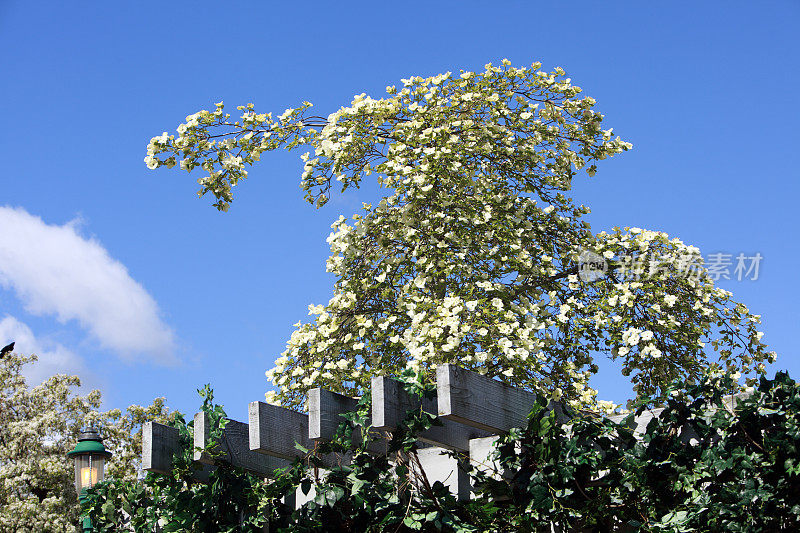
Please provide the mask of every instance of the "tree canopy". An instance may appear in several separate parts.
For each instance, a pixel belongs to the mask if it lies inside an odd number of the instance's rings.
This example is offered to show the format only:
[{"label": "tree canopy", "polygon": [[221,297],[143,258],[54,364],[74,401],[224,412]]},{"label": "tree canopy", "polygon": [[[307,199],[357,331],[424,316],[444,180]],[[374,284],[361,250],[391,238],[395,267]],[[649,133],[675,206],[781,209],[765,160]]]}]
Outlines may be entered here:
[{"label": "tree canopy", "polygon": [[[257,112],[253,104],[239,106],[240,116],[233,119],[222,103],[189,116],[174,134],[152,138],[145,161],[149,168],[180,166],[187,171],[202,168],[199,195],[213,194],[217,210],[229,209],[233,189],[265,152],[281,148],[304,151],[301,184],[307,200],[321,208],[337,187],[343,192],[373,175],[387,196],[349,219],[342,216],[332,224],[327,270],[337,276],[332,297],[326,305],[309,306],[314,321],[298,325],[274,368],[266,372],[279,391],[266,394],[268,400],[298,407],[311,387],[318,386],[358,396],[373,375],[398,375],[405,367],[428,374],[435,365],[448,361],[583,407],[614,408],[609,402],[598,402],[588,379],[598,370],[595,357],[618,358],[640,397],[655,394],[678,377],[694,382],[710,367],[732,374],[762,372],[776,354],[767,351],[757,327],[760,318],[713,283],[703,267],[699,250],[661,232],[626,227],[595,233],[584,218],[590,209],[567,196],[574,178],[595,175],[598,162],[633,148],[603,126],[603,116],[560,67],[545,73],[539,63],[517,69],[504,59],[500,66],[486,65],[485,71],[410,78],[387,88],[385,98],[357,95],[350,105],[323,117],[312,114],[309,101],[276,116]],[[605,268],[594,277],[581,277],[579,267],[585,255],[605,261]]]},{"label": "tree canopy", "polygon": [[25,366],[36,362],[37,356],[11,353],[0,359],[0,530],[20,532],[71,531],[78,522],[78,499],[74,486],[74,466],[65,454],[75,446],[80,427],[91,426],[100,427],[105,447],[114,454],[106,466],[106,477],[131,481],[137,478],[141,455],[141,423],[150,420],[164,421],[172,418],[161,397],[147,407],[132,405],[124,412],[119,409],[100,411],[101,393],[96,389],[82,396],[75,392],[81,381],[77,376],[58,374],[33,387],[29,386],[23,372]]}]

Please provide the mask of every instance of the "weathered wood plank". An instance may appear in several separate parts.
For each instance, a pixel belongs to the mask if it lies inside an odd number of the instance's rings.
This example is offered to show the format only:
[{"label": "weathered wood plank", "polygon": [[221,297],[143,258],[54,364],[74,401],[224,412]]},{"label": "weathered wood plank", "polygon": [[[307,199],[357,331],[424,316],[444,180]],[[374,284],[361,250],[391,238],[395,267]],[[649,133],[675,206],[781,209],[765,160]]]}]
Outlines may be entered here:
[{"label": "weathered wood plank", "polygon": [[[313,440],[332,440],[338,428],[345,420],[341,415],[357,410],[359,400],[320,388],[310,389],[308,398],[309,420],[309,438]],[[376,431],[373,435],[373,440],[368,449],[371,454],[382,454],[388,452],[388,441],[384,432]],[[348,457],[334,459],[340,463],[348,463]]]},{"label": "weathered wood plank", "polygon": [[[458,459],[445,454],[446,450],[438,447],[417,449],[417,457],[428,482],[431,486],[437,481],[441,482],[458,500],[468,500],[471,493],[470,478]],[[412,469],[421,476],[417,466],[412,463]]]},{"label": "weathered wood plank", "polygon": [[[290,463],[284,459],[251,451],[249,445],[249,431],[248,424],[228,419],[224,431],[223,441],[220,445],[220,457],[216,458],[212,457],[207,453],[196,450],[194,456],[195,460],[205,464],[213,464],[217,461],[225,462],[235,466],[243,468],[255,474],[263,476],[270,476],[275,469],[286,467]],[[206,413],[197,413],[194,418],[194,448],[206,449],[208,446],[209,432],[208,417]]]},{"label": "weathered wood plank", "polygon": [[[436,398],[420,400],[409,395],[404,389],[402,384],[398,381],[387,377],[380,376],[372,378],[371,387],[372,411],[372,423],[374,428],[389,431],[393,431],[402,421],[410,409],[421,409],[433,415],[437,414],[438,404]],[[442,426],[435,426],[417,436],[420,440],[444,448],[468,453],[470,439],[488,436],[489,433],[480,429],[444,419]]]},{"label": "weathered wood plank", "polygon": [[[249,406],[249,445],[251,451],[285,459],[292,460],[297,457],[303,458],[307,455],[296,448],[296,443],[309,450],[315,449],[317,442],[309,437],[309,416],[289,409],[260,402],[251,402]],[[349,460],[337,454],[328,454],[321,457],[322,465],[326,467],[332,467],[347,464]]]},{"label": "weathered wood plank", "polygon": [[173,456],[178,450],[179,444],[179,430],[170,426],[154,422],[145,422],[142,427],[142,466],[143,470],[165,474],[171,471]]},{"label": "weathered wood plank", "polygon": [[[659,418],[664,409],[662,408],[656,408],[643,411],[640,415],[634,418],[627,426],[633,430],[633,435],[637,440],[641,440],[646,432],[647,427],[651,420],[655,418]],[[688,424],[681,429],[679,438],[683,443],[692,444],[696,443],[696,433]],[[628,415],[613,415],[608,418],[617,423],[622,423]]]},{"label": "weathered wood plank", "polygon": [[[179,447],[179,432],[177,428],[151,421],[143,424],[142,431],[142,469],[146,471],[167,474],[172,470],[173,457]],[[204,482],[208,481],[209,474],[213,471],[214,467],[196,462],[194,478],[199,481]]]},{"label": "weathered wood plank", "polygon": [[[649,423],[653,418],[658,418],[664,408],[656,408],[654,409],[649,409],[645,410],[638,416],[634,418],[631,426],[630,426],[637,438],[644,434]],[[621,423],[629,415],[625,414],[620,415],[613,415],[608,418],[616,423]]]},{"label": "weathered wood plank", "polygon": [[474,467],[486,474],[496,477],[500,469],[499,465],[493,460],[492,456],[495,447],[499,438],[498,436],[492,436],[488,437],[473,439],[470,443],[470,460]]},{"label": "weathered wood plank", "polygon": [[309,416],[308,435],[309,439],[332,440],[340,424],[345,421],[340,415],[357,410],[358,400],[320,388],[316,388],[309,391],[308,402]]},{"label": "weathered wood plank", "polygon": [[[302,490],[302,485],[297,487],[294,497],[295,509],[298,509],[307,503],[314,500],[317,494],[315,486],[313,482],[307,495]],[[317,470],[318,480],[322,482],[327,478],[328,471],[321,468]]]},{"label": "weathered wood plank", "polygon": [[[494,453],[499,436],[492,436],[488,437],[473,439],[470,442],[470,449],[469,453],[470,461],[473,467],[496,480],[513,478],[513,472],[506,470],[494,457]],[[518,442],[515,446],[516,453],[520,453],[521,447]]]},{"label": "weathered wood plank", "polygon": [[527,425],[527,416],[535,403],[536,397],[534,393],[505,384],[489,377],[448,364],[437,366],[436,376],[437,384],[438,416],[490,432],[506,432],[515,427],[523,427]]},{"label": "weathered wood plank", "polygon": [[[652,419],[659,417],[664,410],[664,408],[645,409],[641,414],[634,418],[630,426],[633,431],[635,437],[639,439],[645,434],[647,426]],[[739,394],[725,396],[723,399],[724,408],[732,412],[740,401],[748,397],[750,393],[737,393]],[[690,427],[685,427],[686,431],[681,433],[681,439],[689,444],[696,436],[694,432]],[[625,414],[613,415],[608,418],[615,423],[621,423],[629,415]]]},{"label": "weathered wood plank", "polygon": [[251,451],[291,460],[304,454],[295,447],[299,444],[307,449],[313,449],[314,443],[309,437],[309,428],[308,415],[294,411],[290,409],[261,402],[250,402],[249,407],[249,447]]}]

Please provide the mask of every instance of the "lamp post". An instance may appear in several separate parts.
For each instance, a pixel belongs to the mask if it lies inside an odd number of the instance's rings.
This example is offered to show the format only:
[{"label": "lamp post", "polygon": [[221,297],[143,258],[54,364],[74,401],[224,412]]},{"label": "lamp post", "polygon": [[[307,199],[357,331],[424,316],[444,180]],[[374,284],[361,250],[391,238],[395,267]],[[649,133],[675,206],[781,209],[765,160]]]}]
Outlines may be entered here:
[{"label": "lamp post", "polygon": [[[86,490],[104,479],[104,470],[105,462],[112,454],[104,448],[101,437],[95,428],[85,428],[79,433],[78,442],[73,450],[66,454],[74,460],[75,478],[75,487],[81,501],[85,498]],[[89,516],[83,518],[83,532],[93,531]]]}]

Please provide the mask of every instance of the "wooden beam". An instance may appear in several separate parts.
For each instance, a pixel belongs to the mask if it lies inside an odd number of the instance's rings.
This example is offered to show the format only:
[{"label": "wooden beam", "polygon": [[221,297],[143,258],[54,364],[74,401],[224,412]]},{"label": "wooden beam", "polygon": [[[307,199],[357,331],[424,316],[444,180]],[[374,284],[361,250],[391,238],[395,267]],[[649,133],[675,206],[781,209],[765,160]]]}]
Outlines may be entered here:
[{"label": "wooden beam", "polygon": [[[298,457],[302,458],[307,455],[296,448],[297,443],[310,451],[317,447],[317,441],[309,439],[309,416],[286,408],[260,402],[250,402],[249,407],[249,446],[251,451],[285,459],[290,461]],[[328,454],[321,457],[323,467],[333,467],[346,464],[350,461],[337,454]]]},{"label": "wooden beam", "polygon": [[142,466],[143,470],[165,474],[171,472],[173,456],[178,450],[179,444],[179,430],[170,426],[154,422],[145,422],[142,427]]},{"label": "wooden beam", "polygon": [[[664,410],[664,408],[645,409],[641,414],[635,417],[629,426],[633,431],[634,435],[637,439],[641,439],[646,432],[646,428],[651,420],[659,417]],[[733,412],[738,403],[749,396],[751,393],[739,393],[723,397],[723,405],[729,412]],[[681,433],[681,440],[688,443],[697,437],[692,429],[687,426]],[[608,417],[611,421],[617,423],[622,423],[629,414],[621,414]]]},{"label": "wooden beam", "polygon": [[309,428],[308,415],[286,408],[261,402],[250,402],[249,407],[249,450],[289,460],[305,455],[295,447],[297,443],[307,449],[313,449],[314,443],[309,437]]},{"label": "wooden beam", "polygon": [[[471,493],[471,487],[469,475],[457,459],[445,454],[446,450],[437,447],[417,449],[416,453],[425,476],[431,486],[438,480],[459,500],[468,500]],[[417,466],[412,463],[411,469],[421,476]]]},{"label": "wooden beam", "polygon": [[[470,442],[470,449],[469,456],[472,466],[477,470],[489,477],[499,481],[504,479],[508,481],[512,480],[514,474],[511,470],[506,470],[494,457],[494,452],[500,436],[493,436],[489,437],[474,439]],[[521,447],[518,441],[515,446],[515,453],[519,454]],[[504,496],[499,498],[497,501],[505,501],[509,498]],[[473,490],[471,497],[476,494]]]},{"label": "wooden beam", "polygon": [[[307,503],[314,500],[317,494],[314,483],[313,482],[307,495],[302,490],[302,485],[297,487],[294,497],[294,501],[295,509],[298,509]],[[328,471],[320,468],[316,473],[318,476],[318,480],[324,482],[328,475]]]},{"label": "wooden beam", "polygon": [[[310,389],[308,398],[309,420],[309,438],[313,440],[332,440],[340,424],[347,421],[341,415],[357,410],[359,400],[320,388]],[[373,436],[373,440],[369,446],[368,451],[374,454],[383,454],[388,452],[388,442],[385,432],[377,432]],[[345,456],[334,460],[339,463],[346,463],[350,460]]]},{"label": "wooden beam", "polygon": [[[372,423],[374,428],[387,431],[393,431],[403,420],[409,410],[421,409],[435,416],[438,408],[436,398],[420,400],[409,395],[405,390],[401,382],[387,377],[380,376],[372,378],[371,387],[372,411]],[[420,440],[444,448],[464,452],[469,452],[470,446],[470,439],[489,436],[488,432],[445,419],[440,419],[442,426],[434,426],[417,436]]]},{"label": "wooden beam", "polygon": [[359,400],[320,388],[316,388],[309,391],[308,402],[309,415],[308,438],[316,440],[332,440],[340,424],[346,421],[340,416],[345,413],[355,411]]},{"label": "wooden beam", "polygon": [[493,460],[492,456],[499,437],[497,436],[475,439],[470,442],[470,448],[469,452],[470,460],[474,467],[486,474],[499,479],[499,465]]},{"label": "wooden beam", "polygon": [[[645,433],[648,423],[654,418],[658,418],[663,410],[663,408],[657,408],[653,409],[649,409],[645,410],[638,416],[633,419],[633,423],[629,426],[633,430],[635,437],[640,438]],[[608,418],[618,424],[623,422],[625,418],[630,415],[625,414],[621,415],[613,415]]]},{"label": "wooden beam", "polygon": [[[142,432],[142,469],[146,471],[167,474],[172,470],[173,455],[179,451],[179,429],[152,421],[143,423]],[[196,462],[196,469],[194,475],[195,479],[205,483],[214,467]]]},{"label": "wooden beam", "polygon": [[490,432],[506,432],[515,427],[525,427],[527,423],[527,416],[535,403],[536,397],[534,393],[517,388],[477,373],[463,369],[451,364],[444,364],[437,367],[436,373],[438,408],[438,416]]},{"label": "wooden beam", "polygon": [[[290,465],[287,460],[251,451],[249,445],[249,429],[247,424],[228,419],[224,431],[222,442],[217,450],[221,455],[215,458],[206,453],[196,449],[194,459],[205,464],[214,464],[219,461],[239,467],[261,476],[271,476],[275,469]],[[194,417],[194,448],[207,449],[210,429],[208,423],[208,417],[206,413],[197,413]]]}]

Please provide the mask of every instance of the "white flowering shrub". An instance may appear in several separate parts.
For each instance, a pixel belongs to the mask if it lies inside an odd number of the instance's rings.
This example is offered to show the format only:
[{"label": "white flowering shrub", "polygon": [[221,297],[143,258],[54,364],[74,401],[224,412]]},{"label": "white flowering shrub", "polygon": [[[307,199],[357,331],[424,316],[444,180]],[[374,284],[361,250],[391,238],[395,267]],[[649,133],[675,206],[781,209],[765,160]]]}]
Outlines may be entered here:
[{"label": "white flowering shrub", "polygon": [[161,397],[148,407],[133,405],[124,413],[118,409],[100,413],[101,395],[97,389],[83,396],[76,394],[75,390],[80,384],[79,377],[60,374],[51,377],[38,386],[29,387],[22,372],[24,366],[36,362],[36,356],[11,353],[0,359],[0,531],[18,532],[73,531],[79,521],[78,499],[74,487],[74,465],[65,454],[74,448],[79,428],[93,424],[101,430],[105,447],[114,454],[106,465],[106,478],[136,480],[141,454],[141,424],[148,420],[166,421],[170,415]]},{"label": "white flowering shrub", "polygon": [[[362,213],[333,222],[327,270],[337,276],[332,299],[325,305],[309,306],[313,321],[298,325],[277,365],[266,374],[278,388],[266,400],[298,407],[311,387],[318,386],[358,396],[375,374],[396,375],[406,367],[429,373],[434,366],[447,361],[575,404],[612,409],[610,402],[598,403],[587,381],[596,370],[595,357],[618,358],[640,395],[654,394],[676,377],[693,380],[708,366],[746,373],[764,370],[763,362],[772,360],[756,328],[759,319],[706,276],[698,250],[660,232],[628,228],[595,234],[583,217],[590,210],[566,196],[575,177],[595,174],[597,162],[633,147],[602,127],[603,117],[560,68],[544,73],[537,62],[528,68],[514,68],[505,59],[501,66],[487,65],[484,72],[447,73],[428,78],[412,77],[380,99],[358,94],[351,104],[325,117],[312,115],[310,102],[276,116],[256,112],[253,103],[238,108],[242,115],[234,120],[219,102],[214,110],[195,113],[172,134],[152,138],[145,161],[149,168],[178,165],[187,171],[202,168],[199,196],[211,193],[219,210],[229,209],[233,188],[263,153],[280,147],[305,150],[301,184],[308,201],[322,207],[336,186],[345,191],[372,175],[387,192],[378,205],[365,205]],[[586,249],[607,259],[610,267],[600,278],[587,283],[578,276],[578,256]]]}]

